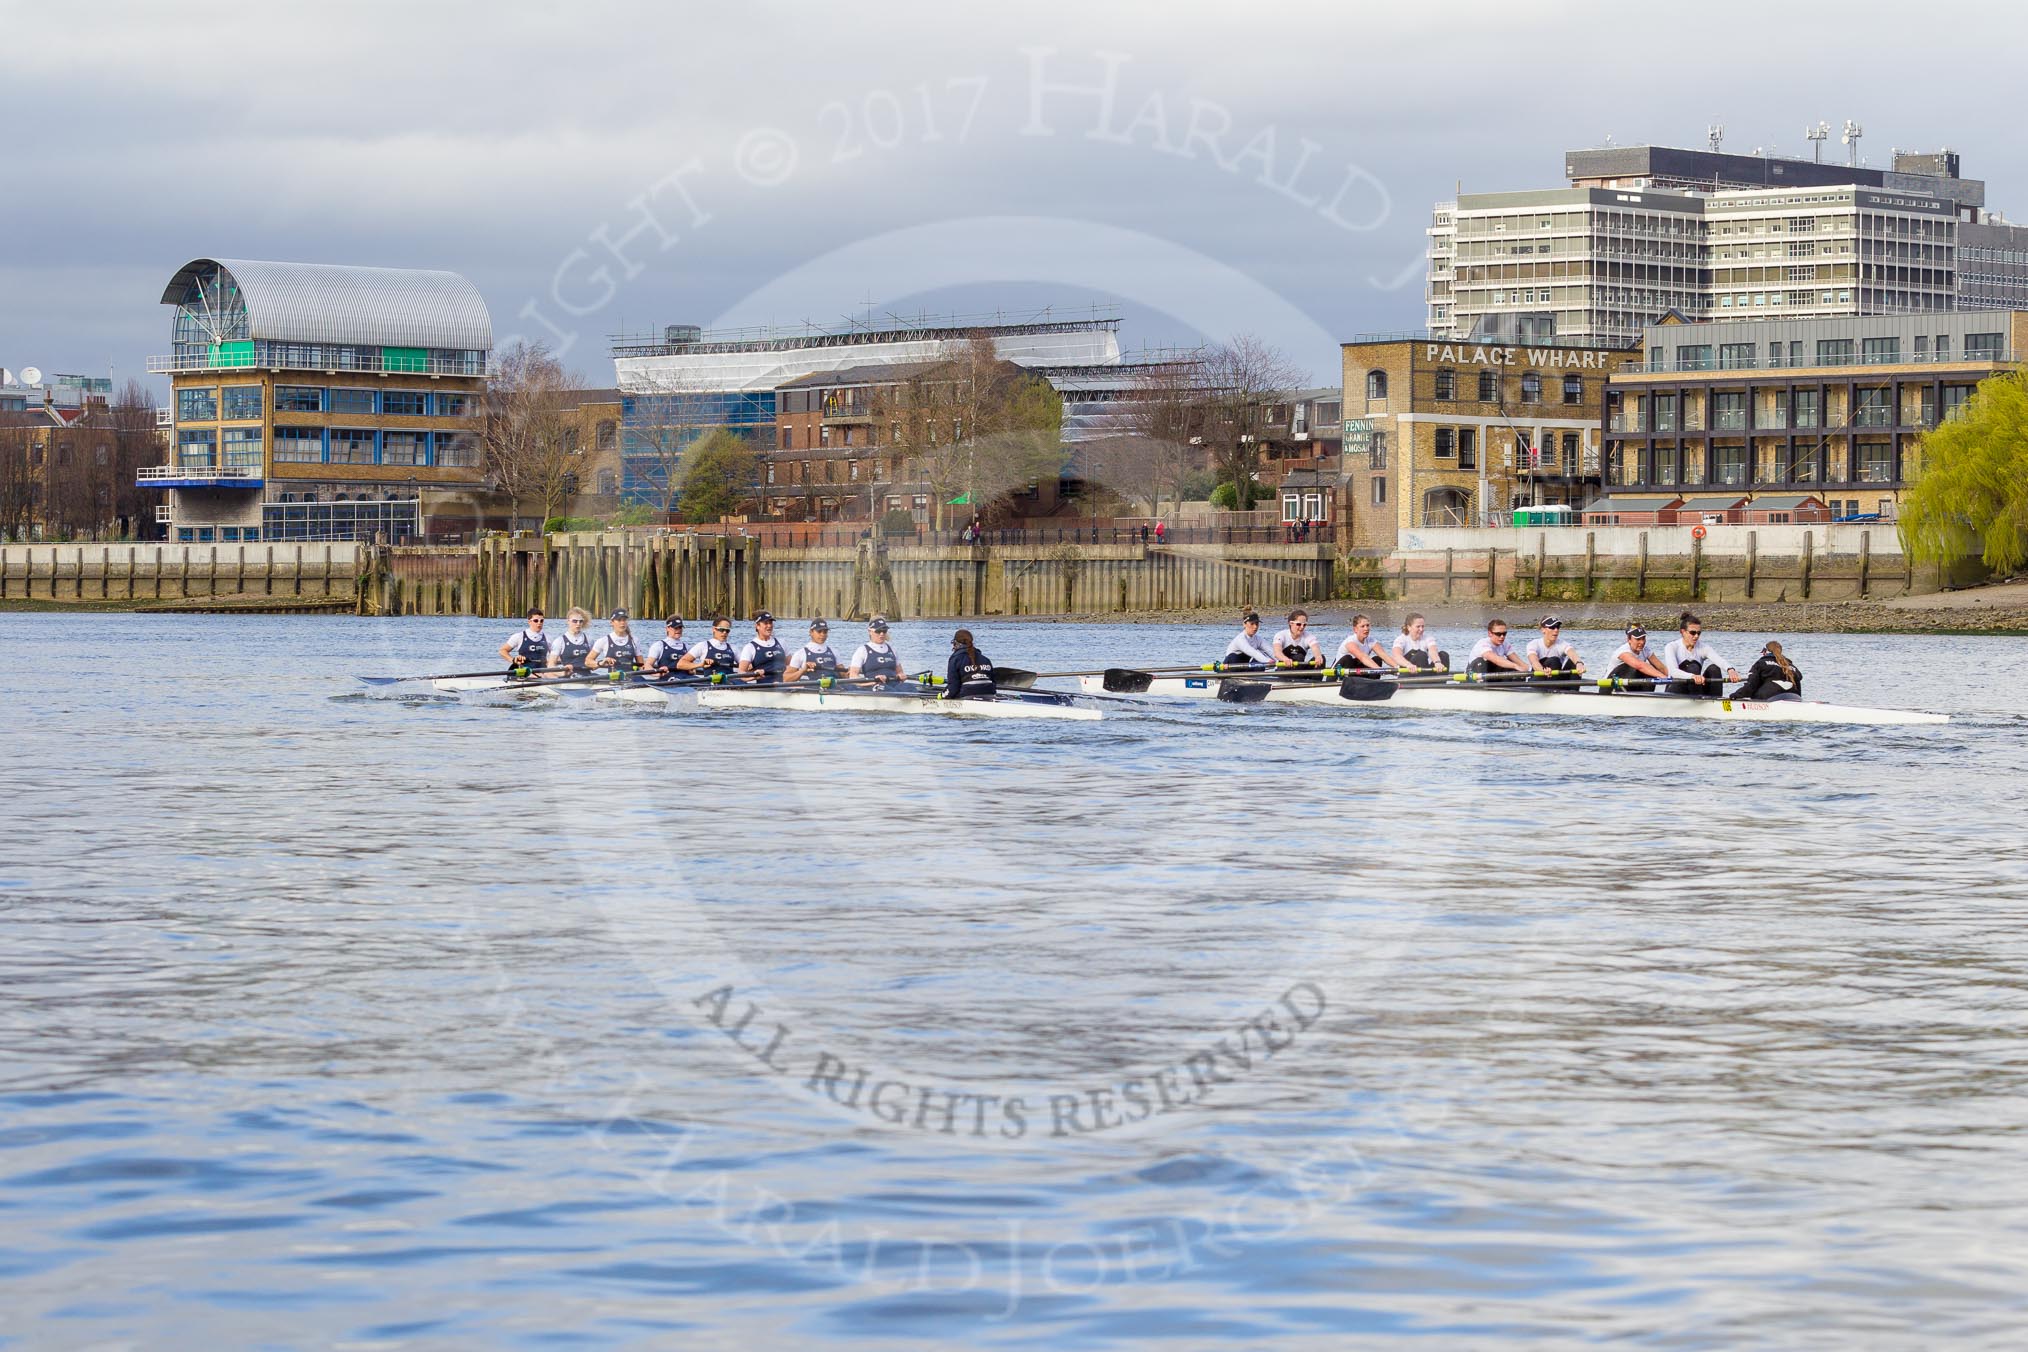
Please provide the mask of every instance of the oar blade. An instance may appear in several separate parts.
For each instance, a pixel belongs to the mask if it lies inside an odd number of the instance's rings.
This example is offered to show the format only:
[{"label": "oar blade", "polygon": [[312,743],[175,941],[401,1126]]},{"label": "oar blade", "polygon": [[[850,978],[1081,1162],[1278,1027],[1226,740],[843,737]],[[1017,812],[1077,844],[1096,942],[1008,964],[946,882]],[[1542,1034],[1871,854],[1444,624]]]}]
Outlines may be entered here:
[{"label": "oar blade", "polygon": [[1272,687],[1263,681],[1225,680],[1220,682],[1216,695],[1218,701],[1237,704],[1257,704],[1266,699]]},{"label": "oar blade", "polygon": [[995,665],[992,672],[992,678],[996,687],[1002,690],[1027,690],[1032,689],[1040,673],[1029,670]]},{"label": "oar blade", "polygon": [[1351,675],[1343,678],[1339,684],[1339,693],[1342,699],[1357,702],[1379,702],[1391,699],[1398,687],[1395,682],[1366,677]]},{"label": "oar blade", "polygon": [[1118,694],[1144,694],[1151,688],[1154,678],[1150,673],[1133,669],[1109,668],[1104,672],[1102,685],[1106,692]]}]

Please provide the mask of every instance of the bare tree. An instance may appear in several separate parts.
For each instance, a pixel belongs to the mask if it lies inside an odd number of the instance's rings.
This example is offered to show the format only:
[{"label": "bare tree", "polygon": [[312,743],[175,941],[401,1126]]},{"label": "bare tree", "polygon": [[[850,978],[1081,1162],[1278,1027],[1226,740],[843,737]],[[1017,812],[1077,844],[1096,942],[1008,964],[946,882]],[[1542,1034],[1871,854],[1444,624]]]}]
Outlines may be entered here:
[{"label": "bare tree", "polygon": [[907,473],[930,488],[934,528],[943,529],[946,510],[956,498],[964,500],[974,512],[983,513],[1017,490],[1059,474],[1065,462],[1061,437],[1062,402],[1050,383],[999,357],[990,339],[978,335],[966,341],[947,345],[941,361],[893,385],[876,402],[876,421],[886,421],[895,455],[908,466]]},{"label": "bare tree", "polygon": [[1252,335],[1242,334],[1205,352],[1197,377],[1203,442],[1222,481],[1233,484],[1237,509],[1250,510],[1259,493],[1254,478],[1260,459],[1259,435],[1269,406],[1288,400],[1304,381],[1304,373],[1286,354]]},{"label": "bare tree", "polygon": [[553,516],[574,493],[584,449],[572,442],[581,380],[558,361],[544,344],[518,342],[498,355],[498,369],[488,385],[479,432],[485,468],[516,511],[525,505],[538,505],[544,521]]}]

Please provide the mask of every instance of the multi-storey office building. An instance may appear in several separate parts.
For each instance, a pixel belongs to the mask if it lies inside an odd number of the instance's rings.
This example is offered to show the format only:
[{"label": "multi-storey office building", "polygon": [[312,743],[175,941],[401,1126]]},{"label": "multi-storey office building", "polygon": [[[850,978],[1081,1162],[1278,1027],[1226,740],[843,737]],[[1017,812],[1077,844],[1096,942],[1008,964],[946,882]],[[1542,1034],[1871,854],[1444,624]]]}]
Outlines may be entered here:
[{"label": "multi-storey office building", "polygon": [[160,515],[175,542],[360,539],[384,532],[395,541],[469,529],[483,516],[481,459],[476,432],[492,339],[490,316],[475,286],[455,273],[207,258],[194,260],[174,274],[161,298],[173,310],[171,355],[149,358],[148,369],[171,375],[174,442],[169,463],[140,471],[141,485],[169,491]]},{"label": "multi-storey office building", "polygon": [[1353,497],[1352,543],[1360,547],[1391,548],[1403,530],[1432,526],[1490,524],[1519,506],[1553,503],[1583,504],[1600,485],[1600,420],[1609,376],[1640,356],[1628,350],[1552,345],[1458,343],[1438,338],[1386,337],[1343,345],[1344,430],[1343,473]]},{"label": "multi-storey office building", "polygon": [[2013,307],[2028,304],[2028,231],[1984,209],[1984,184],[1958,177],[1956,156],[1897,155],[1895,172],[1805,161],[1640,147],[1571,153],[1566,166],[1572,186],[1539,191],[1472,194],[1436,206],[1429,232],[1427,298],[1431,331],[1448,336],[1632,344],[1642,328],[1672,310],[1690,318],[1808,318]]},{"label": "multi-storey office building", "polygon": [[1834,320],[1684,323],[1672,318],[1644,331],[1645,360],[1613,372],[1605,400],[1606,486],[1614,495],[1714,489],[1817,493],[1840,515],[1896,515],[1902,492],[1916,471],[1915,442],[1969,400],[1978,381],[2028,363],[2028,312],[1976,312]]},{"label": "multi-storey office building", "polygon": [[906,324],[835,331],[752,329],[707,332],[688,325],[671,325],[656,339],[618,339],[612,348],[623,405],[622,490],[627,497],[661,507],[674,496],[671,486],[686,448],[714,427],[728,427],[752,438],[763,448],[777,445],[780,389],[805,377],[852,368],[903,365],[941,360],[953,345],[985,337],[1001,359],[1032,369],[1111,366],[1121,362],[1116,317],[1018,322],[944,317]]}]

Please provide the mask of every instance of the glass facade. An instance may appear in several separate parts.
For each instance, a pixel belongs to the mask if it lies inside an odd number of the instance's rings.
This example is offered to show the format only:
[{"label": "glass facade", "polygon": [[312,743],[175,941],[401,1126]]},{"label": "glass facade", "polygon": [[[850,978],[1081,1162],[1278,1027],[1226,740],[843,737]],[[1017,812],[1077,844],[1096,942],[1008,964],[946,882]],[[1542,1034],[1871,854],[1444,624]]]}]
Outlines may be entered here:
[{"label": "glass facade", "polygon": [[413,540],[419,535],[419,503],[414,500],[376,500],[360,499],[323,502],[271,502],[263,505],[263,522],[268,539],[279,541],[336,541],[369,539],[384,532],[392,543]]},{"label": "glass facade", "polygon": [[230,421],[256,421],[263,416],[264,404],[262,387],[257,385],[225,387],[222,392],[223,419]]},{"label": "glass facade", "polygon": [[217,390],[212,388],[185,388],[177,390],[177,422],[215,422],[218,418]]},{"label": "glass facade", "polygon": [[683,453],[702,436],[717,428],[727,428],[753,439],[759,447],[775,445],[777,404],[775,391],[626,395],[622,399],[621,457],[622,469],[621,493],[626,500],[662,506],[678,476]]}]

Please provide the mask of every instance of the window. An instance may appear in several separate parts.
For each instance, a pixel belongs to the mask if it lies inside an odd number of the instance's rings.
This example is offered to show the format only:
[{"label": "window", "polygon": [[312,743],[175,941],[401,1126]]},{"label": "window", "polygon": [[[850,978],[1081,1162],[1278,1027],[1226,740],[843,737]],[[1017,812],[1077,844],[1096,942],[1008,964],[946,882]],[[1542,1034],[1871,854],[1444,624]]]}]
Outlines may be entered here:
[{"label": "window", "polygon": [[1527,372],[1521,376],[1521,401],[1528,404],[1539,404],[1542,400],[1542,382],[1539,373]]},{"label": "window", "polygon": [[436,466],[470,468],[479,465],[479,449],[476,437],[468,433],[438,433],[434,434],[433,457]]},{"label": "window", "polygon": [[428,434],[424,432],[391,430],[383,433],[380,463],[392,465],[427,465],[429,461],[428,452]]},{"label": "window", "polygon": [[1821,408],[1821,390],[1796,390],[1793,399],[1793,427],[1798,428],[1815,428],[1820,426]]},{"label": "window", "polygon": [[1714,430],[1743,430],[1746,425],[1746,394],[1737,391],[1715,393],[1712,397],[1712,420],[1711,425]]},{"label": "window", "polygon": [[1561,439],[1562,471],[1566,476],[1574,476],[1578,473],[1579,451],[1579,438],[1576,432],[1564,432]]},{"label": "window", "polygon": [[208,430],[200,431],[180,430],[177,439],[177,465],[183,468],[210,468],[215,466],[217,445],[215,432]]},{"label": "window", "polygon": [[1366,381],[1366,399],[1371,400],[1383,400],[1387,398],[1387,374],[1383,371],[1375,370],[1369,372]]},{"label": "window", "polygon": [[1949,335],[1936,335],[1935,344],[1935,360],[1939,362],[1947,362],[1951,360],[1951,345]]},{"label": "window", "polygon": [[370,414],[376,412],[374,391],[370,389],[332,388],[328,394],[328,411],[335,413],[361,413]]},{"label": "window", "polygon": [[1967,333],[1964,339],[1964,359],[1969,361],[1978,360],[2000,360],[2003,354],[2004,333]]},{"label": "window", "polygon": [[[470,410],[470,396],[463,393],[441,393],[434,394],[434,413],[441,417],[466,417]],[[601,434],[608,439],[601,449],[610,449],[612,423],[600,423]]]},{"label": "window", "polygon": [[1666,395],[1658,394],[1652,399],[1653,415],[1653,431],[1674,431],[1677,427],[1678,396],[1671,394]]},{"label": "window", "polygon": [[[375,464],[375,433],[370,429],[341,429],[333,428],[329,434],[329,464]],[[339,391],[333,391],[334,398]]]},{"label": "window", "polygon": [[1913,342],[1913,359],[1918,362],[1927,360],[1929,353],[1929,336],[1925,334],[1914,335]]},{"label": "window", "polygon": [[237,543],[240,538],[240,529],[235,526],[225,526],[220,528],[220,541],[227,543]]},{"label": "window", "polygon": [[1945,421],[1958,416],[1973,394],[1973,387],[1964,385],[1945,385],[1942,390],[1942,413]]},{"label": "window", "polygon": [[323,432],[321,428],[285,427],[274,428],[274,460],[279,463],[321,463],[324,458]]},{"label": "window", "polygon": [[1476,447],[1476,429],[1468,427],[1458,430],[1458,469],[1463,470],[1473,470],[1477,468]]},{"label": "window", "polygon": [[1817,455],[1814,449],[1807,449],[1799,452],[1791,468],[1790,478],[1793,483],[1814,482],[1818,477]]},{"label": "window", "polygon": [[1703,370],[1711,368],[1712,349],[1710,344],[1681,345],[1677,348],[1678,370]]},{"label": "window", "polygon": [[1477,375],[1477,398],[1478,402],[1493,403],[1498,401],[1498,376],[1494,371],[1482,370]]},{"label": "window", "polygon": [[1856,390],[1857,399],[1853,420],[1854,426],[1869,427],[1887,427],[1893,425],[1893,411],[1890,404],[1891,391],[1884,387],[1867,387]]},{"label": "window", "polygon": [[217,392],[213,389],[178,389],[177,422],[195,422],[216,421],[218,413]]},{"label": "window", "polygon": [[389,416],[404,416],[417,417],[426,415],[428,396],[424,391],[387,390],[381,393],[382,413]]},{"label": "window", "polygon": [[223,391],[223,416],[225,420],[244,421],[257,420],[262,417],[264,404],[262,386],[245,386],[225,387]]},{"label": "window", "polygon": [[226,428],[222,433],[223,464],[228,468],[257,470],[263,467],[264,438],[261,428]]},{"label": "window", "polygon": [[1852,364],[1854,352],[1852,339],[1820,339],[1817,343],[1817,364],[1826,366]]},{"label": "window", "polygon": [[1384,505],[1387,501],[1387,481],[1385,477],[1374,477],[1371,482],[1371,504],[1377,506]]},{"label": "window", "polygon": [[1719,369],[1748,369],[1753,367],[1755,347],[1753,343],[1730,343],[1718,345],[1718,361]]},{"label": "window", "polygon": [[1456,429],[1442,426],[1435,428],[1434,453],[1439,458],[1454,458],[1456,450]]},{"label": "window", "polygon": [[[617,495],[618,490],[618,477],[615,471],[608,469],[601,469],[597,475],[597,492],[603,496]],[[768,467],[768,482],[774,482],[775,467],[771,462]]]},{"label": "window", "polygon": [[1748,453],[1744,446],[1721,446],[1714,449],[1715,462],[1713,483],[1731,486],[1744,486],[1747,481]]},{"label": "window", "polygon": [[274,396],[276,412],[300,412],[315,413],[323,411],[322,406],[323,389],[316,387],[290,386],[276,386]]},{"label": "window", "polygon": [[1566,405],[1577,405],[1583,402],[1583,386],[1582,377],[1575,375],[1565,375],[1562,384],[1562,402]]},{"label": "window", "polygon": [[1892,482],[1893,474],[1893,458],[1891,444],[1886,442],[1871,442],[1861,441],[1856,448],[1856,468],[1855,477],[1859,482],[1872,484]]},{"label": "window", "polygon": [[1440,369],[1435,374],[1435,385],[1434,398],[1443,401],[1450,401],[1456,398],[1456,376],[1454,371],[1449,369]]},{"label": "window", "polygon": [[1674,485],[1677,481],[1677,464],[1678,450],[1672,446],[1656,449],[1652,482],[1665,485]]},{"label": "window", "polygon": [[1376,430],[1371,433],[1369,460],[1369,469],[1377,471],[1387,468],[1387,432],[1380,430]]},{"label": "window", "polygon": [[782,449],[787,450],[794,449],[794,427],[784,425],[780,430],[780,444]]},{"label": "window", "polygon": [[1899,340],[1895,337],[1870,337],[1863,340],[1862,356],[1865,364],[1888,364],[1899,361]]},{"label": "window", "polygon": [[[617,424],[610,420],[602,420],[595,427],[595,449],[600,452],[610,452],[617,447]],[[447,398],[462,398],[462,396],[437,395],[438,413],[444,413],[443,403]]]}]

